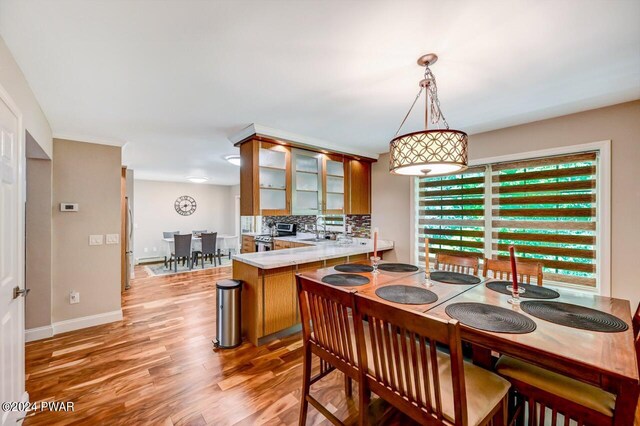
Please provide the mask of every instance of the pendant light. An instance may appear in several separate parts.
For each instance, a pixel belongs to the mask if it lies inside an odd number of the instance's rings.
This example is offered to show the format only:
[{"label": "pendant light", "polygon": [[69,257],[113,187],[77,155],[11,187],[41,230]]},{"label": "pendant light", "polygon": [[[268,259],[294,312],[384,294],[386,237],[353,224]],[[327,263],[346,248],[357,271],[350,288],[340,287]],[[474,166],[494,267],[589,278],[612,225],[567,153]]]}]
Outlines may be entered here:
[{"label": "pendant light", "polygon": [[[467,168],[468,160],[468,137],[466,133],[458,130],[451,130],[440,108],[435,77],[431,71],[430,66],[434,64],[438,58],[435,54],[427,54],[419,58],[417,64],[425,68],[424,78],[419,83],[420,89],[408,112],[402,122],[390,144],[390,172],[394,174],[417,176],[431,176],[461,172]],[[423,91],[425,92],[425,130],[397,136]],[[437,127],[436,129],[428,130],[429,109],[431,113],[431,123]]]}]

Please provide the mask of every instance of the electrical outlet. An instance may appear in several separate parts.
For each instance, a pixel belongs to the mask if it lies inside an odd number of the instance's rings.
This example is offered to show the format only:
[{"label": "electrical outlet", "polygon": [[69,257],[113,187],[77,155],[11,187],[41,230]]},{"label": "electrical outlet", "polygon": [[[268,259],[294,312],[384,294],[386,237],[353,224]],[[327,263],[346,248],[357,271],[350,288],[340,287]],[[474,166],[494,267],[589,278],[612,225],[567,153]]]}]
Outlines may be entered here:
[{"label": "electrical outlet", "polygon": [[71,290],[69,296],[69,303],[72,304],[76,304],[80,302],[80,296],[79,292],[78,292]]},{"label": "electrical outlet", "polygon": [[144,247],[143,251],[146,253],[148,252],[148,247]]},{"label": "electrical outlet", "polygon": [[153,252],[157,252],[157,247],[154,246],[153,248]]},{"label": "electrical outlet", "polygon": [[89,245],[102,245],[103,243],[104,235],[90,235],[89,238]]},{"label": "electrical outlet", "polygon": [[119,234],[106,234],[106,244],[118,244],[119,242]]}]

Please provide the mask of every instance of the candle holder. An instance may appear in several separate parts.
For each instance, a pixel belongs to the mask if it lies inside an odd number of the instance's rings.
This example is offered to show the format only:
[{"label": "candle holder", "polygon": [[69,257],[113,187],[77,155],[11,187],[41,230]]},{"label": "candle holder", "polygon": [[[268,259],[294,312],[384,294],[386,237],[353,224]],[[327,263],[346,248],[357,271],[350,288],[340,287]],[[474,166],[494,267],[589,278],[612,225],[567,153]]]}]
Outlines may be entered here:
[{"label": "candle holder", "polygon": [[430,276],[430,272],[431,272],[429,268],[426,268],[425,271],[425,286],[428,288],[432,286],[433,284],[431,281]]},{"label": "candle holder", "polygon": [[525,293],[525,289],[519,286],[518,285],[517,289],[512,286],[512,285],[505,286],[510,293],[511,291],[512,297],[508,299],[508,303],[515,305],[520,305],[521,301],[520,299],[520,295]]},{"label": "candle holder", "polygon": [[371,256],[370,259],[371,260],[373,269],[372,274],[376,275],[379,274],[378,268],[381,258],[377,256]]}]

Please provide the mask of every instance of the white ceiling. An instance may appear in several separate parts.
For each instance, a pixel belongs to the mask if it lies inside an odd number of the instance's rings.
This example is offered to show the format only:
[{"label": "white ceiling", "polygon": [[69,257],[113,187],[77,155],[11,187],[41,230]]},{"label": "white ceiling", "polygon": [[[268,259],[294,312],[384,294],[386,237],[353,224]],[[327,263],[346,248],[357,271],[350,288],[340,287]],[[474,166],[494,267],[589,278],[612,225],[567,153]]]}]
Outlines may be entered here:
[{"label": "white ceiling", "polygon": [[[0,32],[29,81],[56,135],[89,139],[125,141],[124,163],[136,170],[137,178],[184,181],[187,175],[208,175],[210,183],[234,184],[239,181],[238,168],[225,163],[222,156],[238,152],[226,138],[253,122],[331,142],[335,145],[386,153],[387,145],[414,97],[422,72],[414,62],[422,53],[435,52],[441,57],[433,69],[438,81],[443,109],[451,127],[474,133],[640,98],[640,2],[635,0],[511,1],[222,1],[0,0]],[[417,110],[404,129],[420,129],[422,113]]]}]

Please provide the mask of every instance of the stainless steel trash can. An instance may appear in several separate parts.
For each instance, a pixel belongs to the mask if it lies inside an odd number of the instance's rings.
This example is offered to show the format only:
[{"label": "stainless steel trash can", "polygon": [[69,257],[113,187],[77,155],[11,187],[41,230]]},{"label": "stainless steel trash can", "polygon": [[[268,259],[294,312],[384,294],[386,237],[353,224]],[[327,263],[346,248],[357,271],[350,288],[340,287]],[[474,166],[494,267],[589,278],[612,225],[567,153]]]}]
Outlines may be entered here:
[{"label": "stainless steel trash can", "polygon": [[242,281],[226,279],[217,282],[216,287],[217,312],[216,313],[216,338],[213,342],[215,347],[226,348],[232,348],[241,345],[241,299]]}]

